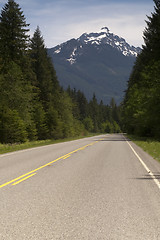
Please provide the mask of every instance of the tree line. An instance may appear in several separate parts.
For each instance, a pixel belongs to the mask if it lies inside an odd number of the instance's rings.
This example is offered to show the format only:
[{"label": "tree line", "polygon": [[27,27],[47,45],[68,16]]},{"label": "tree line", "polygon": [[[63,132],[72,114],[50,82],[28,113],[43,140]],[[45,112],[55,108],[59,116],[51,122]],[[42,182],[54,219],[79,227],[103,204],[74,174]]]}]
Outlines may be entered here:
[{"label": "tree line", "polygon": [[140,136],[160,138],[160,0],[154,0],[155,6],[154,11],[151,15],[146,22],[147,26],[144,31],[144,44],[141,52],[137,58],[132,72],[128,84],[128,88],[126,92],[124,101],[123,105],[123,119],[124,127],[128,133],[134,134]]},{"label": "tree line", "polygon": [[1,10],[0,21],[0,143],[19,143],[27,141],[46,139],[55,139],[81,135],[90,132],[120,132],[120,120],[121,110],[116,105],[113,98],[110,105],[106,106],[102,102],[98,103],[94,93],[92,100],[88,101],[81,91],[69,88],[65,91],[59,84],[54,67],[47,53],[43,37],[39,28],[36,29],[31,39],[29,35],[29,24],[27,24],[24,14],[19,5],[13,0],[9,0]]}]

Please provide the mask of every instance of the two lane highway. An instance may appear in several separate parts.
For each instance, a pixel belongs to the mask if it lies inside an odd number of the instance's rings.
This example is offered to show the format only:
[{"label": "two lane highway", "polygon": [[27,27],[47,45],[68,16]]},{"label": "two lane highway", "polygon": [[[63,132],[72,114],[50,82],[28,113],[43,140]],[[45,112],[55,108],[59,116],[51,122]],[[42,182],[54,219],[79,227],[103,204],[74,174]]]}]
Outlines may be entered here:
[{"label": "two lane highway", "polygon": [[154,160],[134,144],[127,141],[123,135],[119,134],[112,135],[104,135],[63,143],[7,154],[0,155],[0,239],[5,240],[24,240],[28,239],[33,240],[71,240],[75,239],[80,240],[113,240],[160,240],[160,189],[159,185],[160,173],[160,164]]}]

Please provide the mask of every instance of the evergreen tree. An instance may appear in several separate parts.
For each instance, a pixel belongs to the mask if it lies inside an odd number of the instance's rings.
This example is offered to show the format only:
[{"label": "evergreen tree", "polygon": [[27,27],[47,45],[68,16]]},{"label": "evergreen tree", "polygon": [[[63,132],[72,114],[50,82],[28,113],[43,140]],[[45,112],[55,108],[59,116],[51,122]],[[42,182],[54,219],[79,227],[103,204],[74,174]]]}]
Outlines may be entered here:
[{"label": "evergreen tree", "polygon": [[23,12],[17,3],[13,0],[8,0],[1,12],[0,21],[0,142],[5,143],[23,142],[27,140],[54,138],[54,139],[80,135],[84,134],[88,131],[99,132],[102,128],[105,133],[108,125],[111,132],[117,131],[118,127],[114,121],[117,115],[113,113],[113,109],[117,111],[116,106],[104,106],[103,102],[98,103],[95,94],[89,103],[82,92],[78,90],[68,88],[67,92],[60,86],[56,76],[55,70],[50,58],[48,57],[43,38],[38,26],[29,45],[29,37],[27,33],[29,30]]},{"label": "evergreen tree", "polygon": [[100,123],[99,118],[99,108],[97,100],[95,93],[94,92],[92,99],[89,104],[89,114],[93,122],[93,126],[94,126],[93,130],[94,132],[98,132],[99,130]]},{"label": "evergreen tree", "polygon": [[2,59],[2,63],[6,65],[9,61],[13,61],[19,64],[22,60],[22,59],[25,54],[28,47],[28,43],[29,37],[26,33],[30,30],[26,28],[30,25],[25,23],[27,22],[26,21],[22,11],[18,4],[13,0],[8,0],[1,12],[0,21],[0,55]]},{"label": "evergreen tree", "polygon": [[128,87],[124,101],[124,121],[128,132],[131,133],[143,136],[153,136],[160,137],[159,125],[160,117],[160,72],[159,68],[160,64],[160,50],[159,46],[160,38],[160,1],[154,1],[156,5],[155,10],[151,17],[148,17],[147,26],[144,32],[144,37],[145,45],[144,45],[141,53],[138,57],[129,80]]},{"label": "evergreen tree", "polygon": [[78,89],[76,99],[78,106],[80,116],[79,120],[81,120],[81,121],[87,117],[87,111],[88,111],[87,107],[88,103],[86,98],[84,94],[79,90]]},{"label": "evergreen tree", "polygon": [[26,141],[28,136],[26,129],[26,127],[24,121],[20,118],[19,114],[16,110],[12,110],[6,107],[2,107],[4,108],[0,108],[0,137],[1,143],[13,143],[18,142],[16,143],[21,143]]},{"label": "evergreen tree", "polygon": [[53,66],[50,58],[48,57],[46,48],[45,47],[43,38],[40,31],[39,27],[38,26],[35,32],[31,41],[31,46],[30,55],[32,59],[32,64],[33,70],[36,75],[36,79],[34,85],[40,90],[39,93],[40,100],[41,100],[43,104],[45,109],[47,109],[52,101],[56,100],[54,95],[60,90],[59,84],[57,79],[55,70]]},{"label": "evergreen tree", "polygon": [[[34,79],[33,84],[36,88],[37,98],[38,104],[35,104],[35,113],[34,117],[38,131],[38,139],[47,138],[56,138],[62,136],[60,129],[61,124],[58,112],[59,104],[59,98],[61,98],[60,93],[60,87],[57,79],[55,70],[50,58],[48,57],[46,48],[45,47],[44,40],[41,34],[39,27],[37,27],[31,40],[30,51],[30,56],[32,60],[32,69],[35,74],[36,78]],[[40,116],[37,119],[37,113]],[[59,134],[56,133],[59,131]]]},{"label": "evergreen tree", "polygon": [[83,121],[84,126],[87,131],[90,132],[94,132],[94,128],[93,121],[91,118],[92,117],[86,117]]},{"label": "evergreen tree", "polygon": [[80,113],[79,103],[80,105],[79,101],[78,103],[77,92],[75,88],[73,89],[70,88],[70,85],[67,90],[67,92],[69,96],[72,100],[73,105],[72,106],[72,113],[74,117],[74,118],[79,120],[83,118]]},{"label": "evergreen tree", "polygon": [[[22,138],[18,138],[17,136],[21,136],[20,131],[24,137],[23,140],[31,137],[33,139],[36,134],[35,126],[32,117],[32,112],[33,108],[32,101],[34,96],[33,93],[33,89],[30,80],[33,76],[31,71],[29,58],[27,56],[28,38],[27,31],[28,24],[26,24],[24,15],[19,6],[15,1],[10,0],[5,5],[1,13],[0,20],[0,62],[1,66],[0,71],[0,111],[2,119],[6,119],[6,123],[4,129],[4,121],[0,121],[1,125],[0,128],[3,129],[3,133],[0,137],[1,141],[5,142],[10,141],[22,141]],[[17,124],[19,121],[19,125],[13,125],[15,123],[15,119],[17,119]],[[4,136],[10,136],[12,132],[14,137],[1,137]],[[15,126],[14,132],[10,130],[14,128],[12,127]]]},{"label": "evergreen tree", "polygon": [[150,59],[154,58],[155,60],[159,60],[160,58],[160,50],[159,46],[160,40],[160,2],[159,0],[155,0],[157,1],[154,1],[156,6],[155,7],[155,11],[150,18],[148,15],[148,21],[146,21],[147,25],[147,27],[144,32],[144,38],[145,44],[143,47],[143,51],[145,55],[145,56],[150,62]]}]

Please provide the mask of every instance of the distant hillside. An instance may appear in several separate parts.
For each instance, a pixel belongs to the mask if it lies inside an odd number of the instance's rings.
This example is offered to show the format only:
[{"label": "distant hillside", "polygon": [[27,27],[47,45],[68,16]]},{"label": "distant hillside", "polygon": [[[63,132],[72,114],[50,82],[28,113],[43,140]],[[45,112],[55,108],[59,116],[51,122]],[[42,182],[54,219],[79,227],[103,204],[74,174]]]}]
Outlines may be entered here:
[{"label": "distant hillside", "polygon": [[59,81],[62,86],[66,89],[70,85],[71,88],[79,89],[84,92],[87,98],[91,99],[94,92],[100,102],[101,98],[105,104],[109,103],[112,97],[114,97],[117,103],[121,102],[123,98],[125,90],[127,86],[127,82],[137,55],[141,49],[129,45],[124,39],[117,36],[110,32],[107,27],[101,29],[99,33],[84,34],[77,39],[72,39],[62,44],[50,49],[48,49],[48,53],[51,57],[56,70]]}]

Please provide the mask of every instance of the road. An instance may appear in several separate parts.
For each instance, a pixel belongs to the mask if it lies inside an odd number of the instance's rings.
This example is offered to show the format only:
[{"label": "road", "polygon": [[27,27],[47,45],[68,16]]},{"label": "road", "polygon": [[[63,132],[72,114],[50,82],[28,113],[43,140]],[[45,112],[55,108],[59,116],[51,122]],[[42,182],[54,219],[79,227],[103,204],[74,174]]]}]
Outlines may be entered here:
[{"label": "road", "polygon": [[6,240],[84,240],[160,240],[160,164],[154,160],[133,143],[126,140],[124,136],[120,134],[115,134],[111,135],[104,135],[63,143],[56,144],[12,153],[0,155],[0,240]]}]

